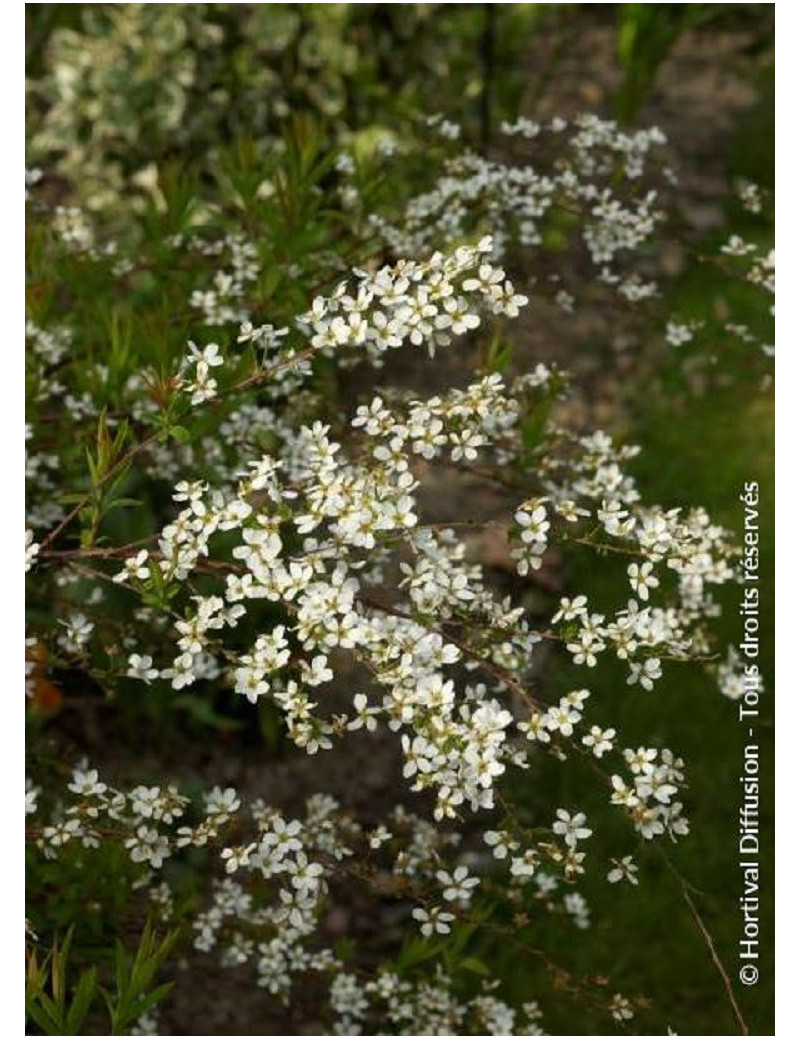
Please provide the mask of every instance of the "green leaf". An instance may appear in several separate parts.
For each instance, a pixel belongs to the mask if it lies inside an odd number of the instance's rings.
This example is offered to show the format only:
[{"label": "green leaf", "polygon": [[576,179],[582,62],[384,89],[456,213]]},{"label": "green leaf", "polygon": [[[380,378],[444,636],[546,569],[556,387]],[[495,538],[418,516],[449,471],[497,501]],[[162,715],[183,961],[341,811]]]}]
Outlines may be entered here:
[{"label": "green leaf", "polygon": [[181,444],[186,444],[190,442],[191,438],[191,434],[189,430],[182,426],[170,426],[167,434],[172,437],[176,441]]},{"label": "green leaf", "polygon": [[128,971],[127,956],[125,949],[121,942],[118,939],[115,945],[115,962],[116,986],[118,993],[122,993],[125,989]]},{"label": "green leaf", "polygon": [[96,983],[97,971],[94,967],[84,972],[79,981],[66,1019],[67,1035],[77,1035],[81,1025],[88,1011],[96,991]]},{"label": "green leaf", "polygon": [[158,986],[147,994],[137,999],[134,1009],[136,1020],[149,1009],[162,1001],[174,987],[175,981],[169,981]]},{"label": "green leaf", "polygon": [[174,699],[172,703],[175,707],[184,709],[197,721],[216,730],[226,732],[234,732],[242,729],[245,725],[242,721],[229,718],[215,711],[212,705],[205,699],[196,695],[183,695]]},{"label": "green leaf", "polygon": [[470,972],[483,976],[489,975],[489,969],[482,961],[474,957],[468,957],[460,962],[461,967]]},{"label": "green leaf", "polygon": [[26,998],[25,1007],[25,1012],[27,1017],[33,1020],[45,1035],[63,1035],[61,1028],[61,1023],[46,1012],[42,1006],[36,1002],[41,999],[41,994],[38,999],[30,998]]},{"label": "green leaf", "polygon": [[112,1035],[121,1035],[139,1018],[142,1013],[165,995],[172,983],[163,984],[149,991],[154,978],[173,946],[178,936],[178,931],[169,932],[161,942],[157,938],[149,920],[145,926],[136,952],[131,963],[123,946],[117,942],[116,953],[116,992],[114,996],[102,991],[111,1015]]},{"label": "green leaf", "polygon": [[435,943],[422,936],[414,936],[404,944],[397,958],[397,969],[402,971],[424,962],[438,955],[447,943]]},{"label": "green leaf", "polygon": [[109,513],[115,509],[130,506],[138,506],[142,505],[141,500],[125,497],[115,499],[104,506],[104,513]]},{"label": "green leaf", "polygon": [[450,946],[453,952],[457,953],[463,950],[467,943],[474,933],[477,927],[473,924],[463,923],[459,923],[452,929]]}]

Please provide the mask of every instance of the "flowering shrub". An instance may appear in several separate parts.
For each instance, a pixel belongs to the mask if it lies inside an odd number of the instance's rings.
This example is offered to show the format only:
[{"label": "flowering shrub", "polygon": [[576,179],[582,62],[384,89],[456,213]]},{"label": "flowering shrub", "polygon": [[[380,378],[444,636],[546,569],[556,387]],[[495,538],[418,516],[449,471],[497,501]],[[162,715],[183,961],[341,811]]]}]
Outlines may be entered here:
[{"label": "flowering shrub", "polygon": [[[131,5],[95,17],[117,20],[154,21],[159,54],[124,49],[125,60],[153,73],[165,60],[186,68],[153,108],[136,95],[153,84],[146,76],[118,96],[139,120],[134,127],[103,101],[89,141],[76,125],[122,74],[115,50],[73,52],[69,34],[59,39],[53,104],[34,143],[43,166],[28,171],[29,269],[26,569],[30,571],[26,667],[33,740],[26,802],[32,891],[63,883],[77,907],[100,874],[118,883],[103,926],[121,936],[126,912],[158,921],[163,943],[146,926],[133,961],[118,948],[115,992],[105,991],[114,1032],[153,1033],[177,941],[232,968],[246,965],[254,983],[288,1005],[308,993],[322,1033],[541,1035],[550,1000],[583,1001],[622,1028],[647,1001],[600,976],[573,977],[539,949],[522,907],[537,907],[571,930],[591,927],[591,909],[580,888],[584,873],[600,870],[610,884],[639,885],[637,856],[651,843],[663,851],[688,833],[687,765],[656,736],[627,735],[624,710],[612,717],[592,701],[593,677],[608,669],[654,705],[664,669],[713,669],[731,699],[744,693],[737,657],[714,640],[720,590],[736,581],[737,540],[688,497],[679,509],[646,501],[629,467],[640,450],[599,430],[571,428],[559,419],[569,377],[554,364],[512,365],[512,348],[535,295],[568,312],[585,305],[639,309],[642,327],[664,329],[657,280],[646,271],[676,178],[655,155],[666,141],[658,129],[630,132],[594,116],[505,125],[509,157],[491,160],[461,145],[459,126],[438,116],[421,131],[428,148],[387,135],[326,148],[303,122],[267,147],[219,147],[213,182],[158,162],[148,171],[114,157],[104,134],[128,124],[132,141],[186,130],[182,96],[202,69],[185,45],[193,11]],[[76,691],[91,689],[124,703],[174,705],[213,734],[243,723],[318,759],[320,786],[301,811],[214,781],[204,791],[144,775],[131,787],[51,744],[48,724]],[[325,789],[325,759],[355,731],[387,735],[397,753],[397,806],[362,818]],[[28,1013],[44,1033],[74,1032],[101,1007],[102,974],[88,969],[65,994],[68,943],[28,962]],[[610,611],[578,589],[553,594],[545,575],[564,547],[598,558],[626,591]],[[330,914],[355,888],[397,911],[388,941],[330,935]],[[424,394],[393,385],[382,373],[407,353],[428,374],[447,356],[468,353],[480,364],[462,383]],[[507,943],[540,968],[546,981],[515,1005],[490,967],[492,943]],[[543,762],[590,778],[603,808],[554,801],[538,781]],[[760,290],[772,291],[772,256],[732,237],[719,261]],[[494,507],[452,520],[436,493],[445,478],[492,490]],[[62,189],[97,144],[89,173],[109,189],[85,205]],[[32,933],[85,924],[65,896],[65,918],[31,910]],[[624,836],[613,860],[593,861],[592,838],[603,828]],[[480,552],[487,536],[513,576],[502,588]],[[699,330],[671,315],[665,339],[680,350]],[[518,285],[509,274],[527,255],[538,275]],[[768,333],[727,323],[729,335],[756,344]],[[566,678],[556,695],[544,679],[555,656]],[[214,44],[215,26],[204,20],[192,46]],[[530,609],[529,588],[546,591],[545,605]],[[764,205],[755,188],[743,188],[745,205]],[[51,148],[60,153],[52,170],[40,158]]]},{"label": "flowering shrub", "polygon": [[[428,96],[445,77],[453,92],[475,93],[475,65],[470,50],[484,29],[482,9],[432,4],[403,5],[397,12],[391,5],[233,4],[158,5],[134,3],[87,6],[75,14],[46,12],[39,18],[56,22],[42,46],[42,73],[29,79],[30,116],[28,127],[30,162],[49,160],[52,171],[70,180],[72,194],[91,210],[111,214],[121,197],[136,207],[156,190],[159,164],[207,152],[209,169],[224,155],[226,141],[275,135],[293,111],[310,112],[336,134],[356,122],[374,128],[390,122],[403,133]],[[494,44],[501,61],[517,54],[526,31],[545,14],[533,5],[509,4]],[[508,73],[497,87],[510,102],[520,93],[519,76]]]}]

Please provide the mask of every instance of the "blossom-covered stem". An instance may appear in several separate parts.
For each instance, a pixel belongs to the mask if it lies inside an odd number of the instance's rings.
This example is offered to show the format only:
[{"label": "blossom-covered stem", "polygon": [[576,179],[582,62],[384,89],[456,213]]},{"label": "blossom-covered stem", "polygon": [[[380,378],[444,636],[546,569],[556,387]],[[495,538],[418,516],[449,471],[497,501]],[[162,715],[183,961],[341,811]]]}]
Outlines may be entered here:
[{"label": "blossom-covered stem", "polygon": [[[509,942],[517,949],[541,963],[554,980],[558,980],[560,988],[566,989],[576,995],[587,994],[589,989],[582,991],[580,984],[576,985],[570,971],[553,961],[544,951],[534,947],[520,939],[515,930],[496,923],[483,917],[479,917],[450,903],[451,911],[457,920],[476,929],[483,929],[499,937],[505,942]],[[345,867],[337,863],[339,871],[371,887],[375,884],[375,874],[363,870],[352,864]],[[402,896],[424,907],[431,906],[431,900],[407,891]]]},{"label": "blossom-covered stem", "polygon": [[537,710],[544,710],[545,706],[535,700],[529,693],[521,682],[509,673],[484,657],[471,647],[452,634],[443,632],[438,626],[432,625],[397,608],[390,605],[384,604],[362,594],[359,598],[364,604],[373,608],[407,620],[415,621],[432,632],[441,636],[460,649],[463,653],[482,667],[510,690],[522,697],[529,706]]}]

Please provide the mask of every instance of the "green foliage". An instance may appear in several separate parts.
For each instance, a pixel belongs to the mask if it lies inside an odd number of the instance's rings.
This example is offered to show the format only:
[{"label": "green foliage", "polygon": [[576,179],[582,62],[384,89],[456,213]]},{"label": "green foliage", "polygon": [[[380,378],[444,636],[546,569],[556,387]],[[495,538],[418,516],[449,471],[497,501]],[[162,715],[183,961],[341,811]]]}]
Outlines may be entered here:
[{"label": "green foliage", "polygon": [[662,63],[684,29],[695,22],[697,16],[692,13],[695,8],[707,10],[714,5],[704,4],[667,4],[626,3],[617,5],[617,54],[624,78],[616,97],[617,115],[624,120],[631,120],[643,102]]},{"label": "green foliage", "polygon": [[73,932],[70,928],[60,946],[55,939],[51,950],[40,965],[35,949],[28,956],[26,979],[26,1016],[32,1020],[44,1035],[78,1035],[97,992],[97,969],[92,967],[83,972],[74,988],[68,991],[67,978],[68,959]]},{"label": "green foliage", "polygon": [[103,990],[103,994],[109,1013],[112,1035],[126,1035],[129,1028],[144,1014],[165,998],[175,983],[169,982],[155,986],[156,976],[173,948],[178,937],[177,931],[171,933],[162,939],[158,938],[149,920],[144,928],[138,948],[132,958],[121,942],[117,942],[115,949],[115,990],[111,992]]},{"label": "green foliage", "polygon": [[85,1035],[85,1024],[90,1015],[96,1016],[104,1002],[108,1017],[110,1035],[128,1035],[131,1026],[166,997],[174,983],[156,984],[156,977],[174,946],[178,933],[174,932],[160,940],[148,920],[134,955],[129,954],[121,942],[116,943],[113,985],[107,987],[101,983],[102,976],[95,965],[80,973],[75,984],[70,984],[70,958],[74,929],[70,927],[62,943],[54,938],[52,948],[41,962],[35,948],[28,951],[26,974],[26,1015],[44,1035]]},{"label": "green foliage", "polygon": [[615,5],[617,18],[617,54],[623,78],[615,99],[616,115],[625,122],[634,118],[650,92],[659,69],[682,34],[688,30],[704,28],[717,21],[751,17],[757,22],[767,16],[772,5],[747,4],[739,5],[715,3],[621,3]]}]

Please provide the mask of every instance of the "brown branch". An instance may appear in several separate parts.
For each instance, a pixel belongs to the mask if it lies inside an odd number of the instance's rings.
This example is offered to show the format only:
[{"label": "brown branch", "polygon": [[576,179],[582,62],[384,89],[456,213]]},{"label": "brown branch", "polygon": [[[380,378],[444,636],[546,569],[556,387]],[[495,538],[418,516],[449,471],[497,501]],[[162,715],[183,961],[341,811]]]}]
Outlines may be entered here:
[{"label": "brown branch", "polygon": [[43,540],[40,546],[40,552],[48,547],[58,536],[80,513],[91,500],[93,494],[121,471],[136,456],[148,448],[161,436],[161,431],[154,433],[127,452],[115,462],[105,474],[99,479],[90,492],[88,492]]},{"label": "brown branch", "polygon": [[691,895],[689,885],[663,850],[659,849],[660,854],[681,888],[682,895],[690,910],[695,923],[709,951],[713,963],[722,979],[727,998],[742,1035],[750,1035],[750,1030],[737,1001],[730,977],[724,966],[718,953],[713,939]]}]

